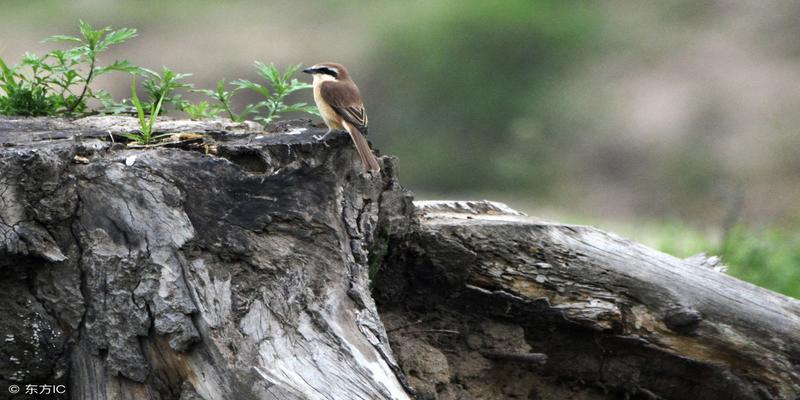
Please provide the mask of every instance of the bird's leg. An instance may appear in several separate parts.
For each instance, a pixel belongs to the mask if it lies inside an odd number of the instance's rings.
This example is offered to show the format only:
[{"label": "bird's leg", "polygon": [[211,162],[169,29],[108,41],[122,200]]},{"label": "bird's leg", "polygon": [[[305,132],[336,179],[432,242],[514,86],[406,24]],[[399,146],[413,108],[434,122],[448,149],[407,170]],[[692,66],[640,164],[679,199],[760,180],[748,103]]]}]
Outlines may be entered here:
[{"label": "bird's leg", "polygon": [[314,135],[313,138],[317,140],[318,142],[322,142],[328,147],[327,143],[324,142],[330,135],[342,132],[348,133],[345,129],[341,129],[337,130],[332,128],[329,128],[327,132],[323,135],[322,136],[318,135]]},{"label": "bird's leg", "polygon": [[329,128],[327,132],[323,135],[322,136],[318,135],[315,135],[312,137],[318,141],[323,141],[327,139],[327,137],[333,133],[334,133],[334,130],[331,128]]}]

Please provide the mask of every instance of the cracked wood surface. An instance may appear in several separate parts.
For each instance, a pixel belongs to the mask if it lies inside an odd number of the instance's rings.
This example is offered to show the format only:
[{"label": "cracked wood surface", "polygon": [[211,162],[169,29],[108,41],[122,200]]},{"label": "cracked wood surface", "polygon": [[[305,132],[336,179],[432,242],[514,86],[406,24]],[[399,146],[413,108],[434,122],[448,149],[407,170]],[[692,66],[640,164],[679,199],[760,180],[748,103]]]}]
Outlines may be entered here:
[{"label": "cracked wood surface", "polygon": [[384,175],[362,174],[359,158],[344,134],[320,144],[311,137],[322,132],[304,123],[278,125],[275,132],[263,132],[252,126],[214,121],[163,121],[155,128],[160,131],[201,133],[217,155],[174,148],[130,148],[119,142],[119,133],[133,130],[135,119],[121,117],[94,117],[81,120],[0,118],[0,286],[7,288],[0,296],[4,345],[0,351],[0,386],[30,383],[66,383],[72,399],[275,399],[408,398],[368,289],[367,257],[381,209],[410,210],[410,196],[397,183],[392,159],[384,158]]},{"label": "cracked wood surface", "polygon": [[[120,117],[93,117],[81,120],[0,118],[0,342],[0,386],[40,382],[68,384],[71,399],[339,399],[410,398],[409,382],[423,399],[513,398],[652,399],[795,399],[800,393],[800,302],[729,277],[718,259],[702,257],[681,260],[592,228],[544,223],[492,202],[417,202],[398,184],[395,159],[383,156],[381,176],[363,174],[360,160],[344,133],[319,144],[311,137],[322,132],[304,122],[283,123],[266,132],[254,126],[217,121],[160,121],[155,130],[205,135],[162,147],[134,148],[119,142],[121,133],[135,129],[135,119]],[[367,268],[377,271],[371,294]]]},{"label": "cracked wood surface", "polygon": [[[587,398],[616,397],[682,399],[794,399],[800,395],[800,301],[755,286],[722,273],[693,257],[685,261],[590,227],[550,223],[534,220],[494,202],[415,202],[421,226],[395,246],[375,284],[382,316],[391,315],[390,340],[400,344],[420,337],[392,330],[392,326],[426,319],[440,321],[437,330],[467,331],[486,320],[523,327],[528,345],[502,350],[522,357],[530,351],[547,355],[547,365],[530,371],[532,375],[553,376],[593,383],[612,395]],[[466,351],[458,340],[426,335],[445,354],[482,350],[468,346],[486,335],[478,333],[463,334]],[[457,380],[438,382],[439,388],[449,385],[457,392],[480,393]],[[547,399],[547,383],[533,382],[535,395]],[[554,385],[552,399],[567,396]],[[426,379],[412,376],[411,384],[424,385]],[[498,390],[484,396],[510,395]],[[423,332],[432,325],[423,323],[417,329]],[[464,359],[453,356],[452,362],[465,363]],[[472,363],[480,357],[472,354]]]}]

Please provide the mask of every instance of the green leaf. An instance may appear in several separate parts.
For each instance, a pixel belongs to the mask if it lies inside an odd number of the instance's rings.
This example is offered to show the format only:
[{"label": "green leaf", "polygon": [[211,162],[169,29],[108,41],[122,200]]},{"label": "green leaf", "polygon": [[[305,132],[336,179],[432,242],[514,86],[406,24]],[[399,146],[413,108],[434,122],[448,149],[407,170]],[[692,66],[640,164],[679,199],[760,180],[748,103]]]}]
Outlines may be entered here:
[{"label": "green leaf", "polygon": [[313,114],[318,115],[318,111],[316,106],[311,106],[304,103],[296,103],[285,107],[282,111],[285,112],[305,112]]},{"label": "green leaf", "polygon": [[15,71],[7,66],[7,65],[1,57],[0,59],[0,71],[2,71],[2,79],[4,83],[3,89],[7,92],[14,89],[18,86],[16,81],[14,77],[15,75]]},{"label": "green leaf", "polygon": [[99,42],[103,35],[111,29],[110,27],[106,27],[98,30],[94,30],[94,28],[89,24],[82,20],[79,20],[79,24],[80,30],[90,51],[94,51],[97,47]]},{"label": "green leaf", "polygon": [[261,103],[253,104],[248,104],[245,108],[241,115],[243,116],[244,115],[248,114],[257,113],[259,109],[263,108],[264,105],[262,101]]},{"label": "green leaf", "polygon": [[[288,81],[302,66],[301,62],[297,64],[289,67],[288,67],[283,76],[283,81]],[[292,82],[296,82],[296,80]]]},{"label": "green leaf", "polygon": [[162,104],[164,99],[164,95],[162,94],[157,103],[153,112],[151,113],[148,128],[148,136],[152,135],[153,128],[161,109]]},{"label": "green leaf", "polygon": [[215,96],[217,92],[213,90],[207,89],[193,89],[192,92],[200,93],[210,97],[215,97]]},{"label": "green leaf", "polygon": [[98,51],[104,50],[110,46],[122,43],[132,38],[137,36],[137,30],[130,28],[124,28],[108,33],[103,39],[98,46]]},{"label": "green leaf", "polygon": [[267,65],[261,62],[257,61],[255,63],[257,70],[259,74],[270,82],[274,84],[281,82],[282,76],[277,68],[273,64]]},{"label": "green leaf", "polygon": [[121,133],[121,136],[125,137],[131,140],[139,143],[143,143],[144,138],[141,134],[129,133]]},{"label": "green leaf", "polygon": [[231,83],[241,89],[248,89],[256,92],[267,98],[270,97],[270,93],[269,89],[264,86],[245,79],[239,79],[232,82]]},{"label": "green leaf", "polygon": [[262,126],[266,128],[274,119],[274,117],[273,116],[270,116],[266,117],[258,117],[254,119],[255,121],[260,123]]},{"label": "green leaf", "polygon": [[81,39],[77,37],[65,35],[53,35],[43,40],[42,42],[67,42],[82,43]]},{"label": "green leaf", "polygon": [[94,75],[99,76],[112,71],[127,72],[133,74],[139,73],[140,67],[136,66],[132,64],[127,60],[117,60],[112,64],[108,66],[96,68]]},{"label": "green leaf", "polygon": [[116,115],[129,112],[132,110],[131,106],[125,104],[125,101],[119,103],[114,100],[109,93],[103,90],[98,90],[94,93],[94,97],[98,99],[102,104],[104,108],[100,111],[105,114],[112,114]]},{"label": "green leaf", "polygon": [[300,82],[296,81],[298,80],[293,80],[286,91],[285,92],[286,95],[290,94],[296,91],[312,88],[314,86],[312,85]]},{"label": "green leaf", "polygon": [[144,111],[141,103],[137,95],[136,90],[136,80],[134,76],[131,87],[131,99],[136,109],[140,125],[142,136],[149,135],[146,131],[147,128]]}]

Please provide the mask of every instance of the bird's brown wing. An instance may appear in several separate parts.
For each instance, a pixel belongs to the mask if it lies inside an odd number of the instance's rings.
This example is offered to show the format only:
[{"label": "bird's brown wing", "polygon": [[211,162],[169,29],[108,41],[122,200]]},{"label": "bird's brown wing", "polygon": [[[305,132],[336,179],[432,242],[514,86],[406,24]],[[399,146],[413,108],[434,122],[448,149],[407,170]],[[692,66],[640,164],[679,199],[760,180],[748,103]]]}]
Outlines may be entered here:
[{"label": "bird's brown wing", "polygon": [[357,86],[351,82],[337,82],[330,81],[321,83],[320,90],[320,95],[342,118],[364,134],[367,134],[368,118]]}]

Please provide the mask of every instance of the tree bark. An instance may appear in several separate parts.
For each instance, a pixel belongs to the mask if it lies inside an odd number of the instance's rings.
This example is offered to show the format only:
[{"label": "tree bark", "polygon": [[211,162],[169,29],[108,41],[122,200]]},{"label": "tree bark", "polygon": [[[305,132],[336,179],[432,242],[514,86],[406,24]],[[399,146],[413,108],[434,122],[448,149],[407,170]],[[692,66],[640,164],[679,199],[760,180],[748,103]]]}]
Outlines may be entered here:
[{"label": "tree bark", "polygon": [[[800,302],[731,277],[714,269],[719,261],[694,258],[685,261],[587,226],[561,225],[534,220],[496,203],[476,202],[418,202],[420,225],[413,233],[397,240],[376,282],[376,295],[392,342],[404,367],[406,363],[402,349],[430,346],[430,351],[446,355],[439,368],[450,368],[450,374],[439,381],[422,372],[436,363],[416,367],[416,374],[405,368],[413,385],[432,397],[535,398],[573,398],[579,391],[584,398],[753,399],[795,399],[800,393]],[[529,353],[544,353],[548,360],[542,368],[527,360]],[[495,380],[495,385],[474,385],[487,380]],[[432,330],[457,332],[447,336]],[[498,351],[506,356],[498,361]]]},{"label": "tree bark", "polygon": [[5,342],[0,355],[0,385],[4,397],[10,384],[65,384],[72,399],[283,399],[408,398],[368,288],[368,250],[382,210],[400,215],[411,208],[410,197],[397,183],[393,159],[384,158],[384,175],[363,174],[360,161],[345,135],[336,135],[326,143],[318,143],[311,136],[325,132],[302,124],[277,126],[281,132],[252,132],[250,127],[211,122],[162,122],[159,131],[204,133],[203,144],[192,140],[174,147],[133,148],[113,142],[115,133],[136,128],[129,118],[92,118],[75,121],[36,119],[0,120],[0,284],[5,290],[0,295]]},{"label": "tree bark", "polygon": [[543,223],[492,202],[419,202],[416,207],[397,179],[397,159],[381,156],[381,175],[366,174],[346,133],[319,144],[312,136],[324,132],[303,122],[283,123],[264,133],[255,126],[217,121],[161,121],[156,131],[181,133],[175,142],[146,148],[123,144],[118,133],[136,130],[135,118],[93,117],[77,120],[0,118],[0,399],[10,385],[22,386],[21,400],[26,385],[65,385],[70,399],[405,399],[415,397],[426,399],[531,398],[795,399],[800,393],[800,306],[798,302],[719,273],[719,259],[680,260],[592,228]]}]

